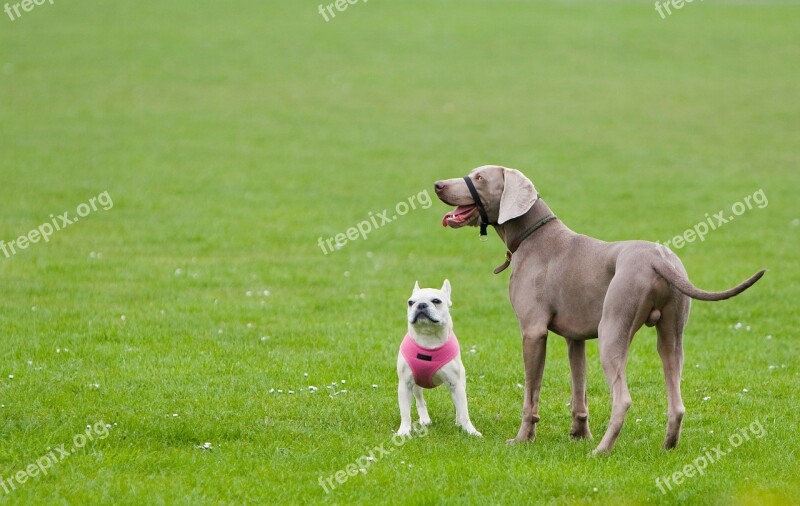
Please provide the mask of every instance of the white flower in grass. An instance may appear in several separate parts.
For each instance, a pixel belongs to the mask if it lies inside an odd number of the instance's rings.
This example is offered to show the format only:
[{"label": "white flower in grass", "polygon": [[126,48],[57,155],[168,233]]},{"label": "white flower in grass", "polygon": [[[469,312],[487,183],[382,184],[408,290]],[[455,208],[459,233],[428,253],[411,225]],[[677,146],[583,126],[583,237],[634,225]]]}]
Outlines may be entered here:
[{"label": "white flower in grass", "polygon": [[703,398],[702,401],[704,402],[709,400],[712,398],[709,396],[707,396]]}]

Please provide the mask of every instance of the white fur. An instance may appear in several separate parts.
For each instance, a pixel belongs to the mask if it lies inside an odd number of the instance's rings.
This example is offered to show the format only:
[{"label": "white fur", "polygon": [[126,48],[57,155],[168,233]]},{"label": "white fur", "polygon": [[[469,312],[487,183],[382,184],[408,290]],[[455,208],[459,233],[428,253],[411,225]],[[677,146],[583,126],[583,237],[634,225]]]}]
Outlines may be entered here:
[{"label": "white fur", "polygon": [[[452,323],[448,309],[452,304],[450,295],[451,291],[449,281],[445,280],[441,290],[426,288],[421,290],[417,282],[409,300],[413,303],[408,309],[408,331],[413,339],[421,346],[434,349],[444,344],[452,331]],[[465,370],[459,353],[433,376],[433,385],[445,384],[450,391],[456,412],[456,424],[472,435],[481,436],[470,421],[466,396],[466,379]],[[397,435],[409,435],[411,431],[411,395],[415,398],[421,425],[427,425],[431,423],[423,393],[423,389],[415,384],[411,369],[403,355],[398,353],[397,369],[399,381],[398,388],[398,397],[401,419],[401,423]],[[428,304],[427,312],[430,319],[422,318],[413,323],[420,301]]]}]

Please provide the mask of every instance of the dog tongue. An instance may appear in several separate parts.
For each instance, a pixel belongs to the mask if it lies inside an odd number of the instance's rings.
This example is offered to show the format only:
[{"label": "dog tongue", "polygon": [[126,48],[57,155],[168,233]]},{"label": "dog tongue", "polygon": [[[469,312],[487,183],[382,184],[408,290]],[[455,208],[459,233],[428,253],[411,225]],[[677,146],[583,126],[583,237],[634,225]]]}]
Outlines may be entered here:
[{"label": "dog tongue", "polygon": [[447,227],[447,219],[452,220],[458,223],[462,222],[465,216],[471,212],[475,207],[474,203],[473,205],[459,206],[453,210],[447,213],[443,216],[442,223],[443,227]]}]

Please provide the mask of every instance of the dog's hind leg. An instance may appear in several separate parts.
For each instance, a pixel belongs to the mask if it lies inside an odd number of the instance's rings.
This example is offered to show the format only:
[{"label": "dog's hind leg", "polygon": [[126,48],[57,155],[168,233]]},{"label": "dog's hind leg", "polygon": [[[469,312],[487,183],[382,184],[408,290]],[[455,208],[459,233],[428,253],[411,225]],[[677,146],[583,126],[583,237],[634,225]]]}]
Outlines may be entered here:
[{"label": "dog's hind leg", "polygon": [[415,384],[413,387],[413,394],[416,401],[416,405],[421,425],[429,425],[431,422],[431,420],[428,413],[427,406],[423,393],[423,389]]},{"label": "dog's hind leg", "polygon": [[606,453],[612,450],[623,425],[625,416],[632,402],[626,380],[626,367],[630,344],[634,334],[645,322],[652,306],[649,284],[642,281],[634,272],[626,274],[618,271],[609,286],[604,303],[602,317],[598,328],[599,352],[604,373],[610,390],[612,404],[611,417],[606,432],[593,454]]},{"label": "dog's hind leg", "polygon": [[588,402],[586,392],[586,366],[585,341],[581,340],[566,339],[567,342],[572,384],[571,408],[573,421],[570,434],[574,439],[593,438],[588,423]]},{"label": "dog's hind leg", "polygon": [[663,314],[657,325],[657,331],[658,335],[657,348],[662,361],[668,400],[668,420],[665,440],[663,444],[663,449],[671,449],[677,446],[680,435],[682,422],[685,412],[685,408],[682,401],[680,386],[683,363],[683,352],[682,347],[683,329],[689,313],[690,299],[686,296],[676,294],[664,309]]}]

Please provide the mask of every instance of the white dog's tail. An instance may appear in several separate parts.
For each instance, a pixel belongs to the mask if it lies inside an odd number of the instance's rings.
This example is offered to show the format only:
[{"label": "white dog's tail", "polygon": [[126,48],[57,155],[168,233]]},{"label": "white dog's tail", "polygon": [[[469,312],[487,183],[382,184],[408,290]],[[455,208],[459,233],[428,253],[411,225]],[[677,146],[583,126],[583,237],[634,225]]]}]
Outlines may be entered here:
[{"label": "white dog's tail", "polygon": [[668,262],[664,260],[653,263],[653,270],[668,282],[684,294],[694,299],[706,301],[716,301],[728,299],[739,294],[754,284],[763,276],[766,271],[765,269],[760,270],[745,281],[734,287],[724,291],[716,292],[711,292],[700,289],[693,285],[688,278]]}]

